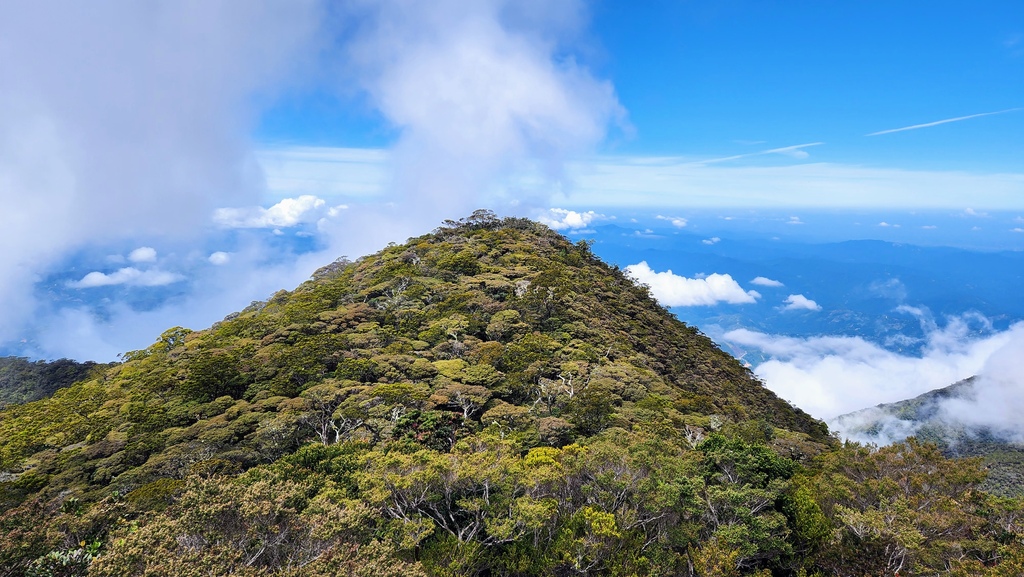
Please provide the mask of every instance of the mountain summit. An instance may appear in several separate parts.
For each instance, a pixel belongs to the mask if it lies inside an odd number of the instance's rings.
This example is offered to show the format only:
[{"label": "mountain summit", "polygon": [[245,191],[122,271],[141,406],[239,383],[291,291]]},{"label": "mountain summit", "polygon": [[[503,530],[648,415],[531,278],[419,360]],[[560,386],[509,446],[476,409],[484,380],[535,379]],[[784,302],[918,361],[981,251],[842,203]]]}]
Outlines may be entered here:
[{"label": "mountain summit", "polygon": [[[823,424],[774,396],[736,360],[653,301],[647,289],[595,257],[586,241],[574,243],[538,223],[479,211],[464,220],[446,222],[434,232],[356,260],[338,259],[291,292],[281,291],[202,331],[170,328],[149,348],[123,354],[123,362],[47,398],[0,411],[0,567],[0,575],[709,575],[834,574],[853,563],[861,574],[886,574],[885,567],[966,567],[968,572],[991,563],[1008,530],[994,517],[1006,508],[970,493],[984,475],[974,467],[946,461],[932,448],[912,444],[875,451],[836,444]],[[917,489],[894,501],[887,478]],[[969,554],[952,545],[968,539],[979,552]],[[914,537],[936,527],[934,540]]]}]

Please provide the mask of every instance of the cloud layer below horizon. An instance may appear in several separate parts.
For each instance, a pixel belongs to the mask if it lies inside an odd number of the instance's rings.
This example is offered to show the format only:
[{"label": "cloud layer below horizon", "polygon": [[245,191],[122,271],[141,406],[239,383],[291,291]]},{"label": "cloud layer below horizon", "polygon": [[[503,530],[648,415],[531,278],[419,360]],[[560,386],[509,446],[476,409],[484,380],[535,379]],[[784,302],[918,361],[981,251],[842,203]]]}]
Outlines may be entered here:
[{"label": "cloud layer below horizon", "polygon": [[[741,329],[723,334],[723,340],[737,346],[758,349],[772,358],[755,368],[755,373],[777,394],[817,417],[828,421],[840,415],[876,405],[908,399],[929,391],[947,386],[971,376],[979,374],[996,352],[1004,348],[1012,341],[1019,341],[1024,325],[1019,324],[1006,331],[978,335],[972,327],[976,320],[970,317],[952,317],[943,327],[931,326],[926,335],[926,343],[920,356],[900,354],[858,337],[842,336],[788,337]],[[1024,388],[1024,382],[1018,379],[1017,388]]]}]

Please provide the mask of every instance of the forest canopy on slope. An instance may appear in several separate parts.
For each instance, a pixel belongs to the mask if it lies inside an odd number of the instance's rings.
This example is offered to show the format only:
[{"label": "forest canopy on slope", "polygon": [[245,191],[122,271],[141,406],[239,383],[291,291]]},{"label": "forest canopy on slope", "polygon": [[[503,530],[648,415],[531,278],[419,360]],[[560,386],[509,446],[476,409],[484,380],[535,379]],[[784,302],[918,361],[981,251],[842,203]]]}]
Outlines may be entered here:
[{"label": "forest canopy on slope", "polygon": [[976,461],[948,462],[933,447],[912,442],[883,449],[837,444],[823,424],[774,396],[733,358],[654,302],[647,290],[594,256],[586,242],[573,243],[538,223],[482,212],[352,262],[340,258],[291,292],[281,291],[203,331],[170,328],[149,348],[124,354],[122,363],[44,399],[0,411],[0,533],[0,574],[19,575],[779,575],[1009,575],[1022,566],[1020,501],[998,499],[975,489],[984,477]]},{"label": "forest canopy on slope", "polygon": [[21,357],[0,357],[0,409],[10,405],[34,401],[52,395],[56,390],[72,385],[109,366],[89,361],[81,363],[68,359],[61,359],[53,361],[34,361]]}]

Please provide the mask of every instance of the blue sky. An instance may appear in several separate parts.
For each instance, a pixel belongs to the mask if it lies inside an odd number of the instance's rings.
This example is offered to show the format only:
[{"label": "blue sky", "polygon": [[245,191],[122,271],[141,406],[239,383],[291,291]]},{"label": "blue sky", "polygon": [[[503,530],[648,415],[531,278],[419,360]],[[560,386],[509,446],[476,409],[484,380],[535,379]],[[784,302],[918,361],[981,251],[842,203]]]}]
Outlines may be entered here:
[{"label": "blue sky", "polygon": [[738,142],[764,141],[764,149],[821,141],[826,143],[811,153],[822,161],[910,168],[956,168],[1003,171],[1017,169],[1024,154],[1024,114],[1010,114],[880,137],[864,138],[872,132],[1022,106],[1024,69],[1024,6],[1015,2],[731,2],[598,3],[594,9],[594,35],[602,48],[599,69],[610,75],[637,131],[637,138],[621,147],[625,152],[727,156],[739,152]]},{"label": "blue sky", "polygon": [[[685,233],[698,250],[720,250],[730,242],[811,244],[862,238],[989,251],[1024,250],[1024,5],[1019,2],[692,1],[688,2],[380,0],[261,2],[230,0],[78,3],[68,0],[57,7],[15,2],[0,4],[0,188],[7,221],[0,233],[0,350],[33,356],[109,359],[126,350],[144,347],[170,325],[201,328],[282,288],[292,288],[339,255],[360,256],[482,207],[545,220],[576,238],[603,224],[624,227],[639,239],[659,226]],[[705,290],[711,277],[740,300],[711,302],[740,311],[751,298],[772,316],[796,302],[806,314],[837,314],[802,292],[769,293],[731,274],[729,258],[704,271],[666,260],[686,280],[668,284]],[[999,335],[1017,319],[1004,316],[990,330]],[[958,325],[937,319],[924,337]],[[621,265],[639,265],[620,241]]]},{"label": "blue sky", "polygon": [[[822,145],[806,150],[814,160],[907,169],[954,169],[992,172],[1019,171],[1024,152],[1024,111],[1020,110],[900,133],[867,137],[870,133],[974,115],[1010,110],[1024,105],[1024,6],[1016,2],[927,2],[620,2],[602,1],[588,5],[589,26],[573,35],[571,48],[554,56],[575,59],[612,84],[629,120],[627,131],[615,130],[595,150],[606,154],[718,158],[818,142]],[[321,93],[297,93],[263,115],[257,135],[259,140],[347,147],[388,147],[400,134],[360,95],[351,98]],[[758,157],[759,164],[782,158]]]},{"label": "blue sky", "polygon": [[[575,11],[550,42],[547,57],[556,64],[572,63],[613,90],[618,109],[606,118],[605,134],[565,159],[564,195],[549,199],[564,206],[614,205],[628,194],[632,204],[695,206],[973,208],[1016,210],[1024,206],[1021,172],[1024,153],[1024,7],[1014,2],[959,3],[955,2],[669,2],[631,3],[606,1],[572,5]],[[292,146],[309,146],[386,150],[401,142],[413,128],[388,113],[371,91],[320,88],[287,94],[260,117],[254,138],[272,154],[290,157]],[[352,171],[343,151],[336,151],[335,166],[325,158],[319,168],[340,190]],[[552,189],[550,182],[521,167],[518,172],[496,171],[491,180],[507,187],[527,181]],[[519,22],[498,10],[513,35]],[[609,186],[617,180],[629,183],[627,188]],[[387,187],[382,173],[376,188]]]}]

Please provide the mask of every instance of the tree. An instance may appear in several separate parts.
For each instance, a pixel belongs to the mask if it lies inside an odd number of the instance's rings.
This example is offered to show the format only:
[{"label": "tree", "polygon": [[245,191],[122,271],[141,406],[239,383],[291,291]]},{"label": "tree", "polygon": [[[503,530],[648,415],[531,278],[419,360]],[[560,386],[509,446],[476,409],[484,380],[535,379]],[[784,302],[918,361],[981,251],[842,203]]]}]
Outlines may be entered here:
[{"label": "tree", "polygon": [[468,419],[484,406],[492,394],[490,390],[481,386],[454,383],[437,390],[429,399],[436,404],[456,408],[462,411],[463,418]]}]

